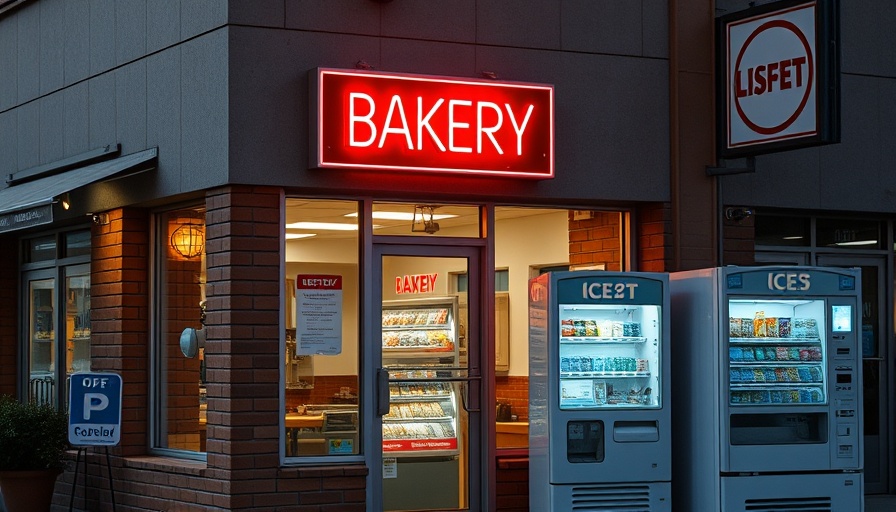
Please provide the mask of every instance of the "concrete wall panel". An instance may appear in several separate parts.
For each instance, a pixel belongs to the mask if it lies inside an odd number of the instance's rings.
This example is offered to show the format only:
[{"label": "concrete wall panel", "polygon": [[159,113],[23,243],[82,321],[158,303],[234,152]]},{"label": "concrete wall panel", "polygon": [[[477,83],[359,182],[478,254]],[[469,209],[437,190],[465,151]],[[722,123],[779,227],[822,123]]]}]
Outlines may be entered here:
[{"label": "concrete wall panel", "polygon": [[561,48],[561,2],[546,2],[542,0],[493,0],[476,3],[476,40],[478,44],[530,48],[536,48],[557,50]]},{"label": "concrete wall panel", "polygon": [[17,50],[16,60],[17,72],[17,104],[32,100],[38,96],[40,91],[40,13],[39,4],[33,4],[20,9],[14,16],[18,23],[16,44]]},{"label": "concrete wall panel", "polygon": [[135,152],[146,148],[147,100],[146,84],[147,80],[145,59],[119,68],[114,71],[115,81],[115,98],[116,136],[114,140],[121,144],[123,154]]},{"label": "concrete wall panel", "polygon": [[63,43],[64,61],[64,85],[70,85],[88,77],[90,70],[90,21],[89,0],[66,0],[64,4],[64,39]]},{"label": "concrete wall panel", "polygon": [[52,94],[41,97],[38,101],[40,113],[39,126],[40,135],[39,139],[40,153],[40,163],[48,163],[62,159],[64,155],[63,142],[63,95],[60,91]]},{"label": "concrete wall panel", "polygon": [[40,12],[40,58],[39,62],[40,74],[40,94],[47,94],[57,90],[63,86],[64,78],[64,73],[65,11],[64,3],[60,0],[51,0],[39,2]]},{"label": "concrete wall panel", "polygon": [[107,73],[90,80],[88,96],[89,139],[88,143],[91,148],[99,148],[116,142],[116,127],[115,123],[116,117],[115,80],[114,75]]},{"label": "concrete wall panel", "polygon": [[[181,89],[181,48],[172,48],[147,57],[147,110],[146,143],[148,147],[159,147],[159,172],[168,175],[173,172],[180,172],[181,166],[182,129],[181,124],[181,110],[182,106]],[[180,180],[166,180],[158,179],[157,192],[166,195],[172,195],[180,192]]]},{"label": "concrete wall panel", "polygon": [[351,0],[328,0],[324,2],[317,0],[285,0],[285,26],[289,29],[334,32],[355,35],[378,35],[380,31],[380,20],[381,6],[375,2],[367,0],[363,1]]},{"label": "concrete wall panel", "polygon": [[131,0],[123,1],[119,0],[114,3],[115,13],[115,65],[121,65],[143,57],[146,53],[147,27],[147,0]]},{"label": "concrete wall panel", "polygon": [[[220,30],[182,44],[181,79],[182,167],[171,172],[180,174],[180,186],[183,191],[200,189],[225,182],[228,170],[228,127],[229,115],[227,30]],[[178,180],[175,175],[166,178]]]},{"label": "concrete wall panel", "polygon": [[3,72],[4,79],[0,80],[0,112],[14,106],[17,101],[18,77],[18,58],[17,51],[18,25],[16,16],[10,16],[0,19],[0,68]]},{"label": "concrete wall panel", "polygon": [[382,5],[382,36],[422,40],[468,43],[475,43],[476,33],[475,0],[443,0],[436,2],[391,2]]},{"label": "concrete wall panel", "polygon": [[146,2],[146,53],[152,53],[175,44],[181,40],[181,0],[167,0],[163,2],[152,1]]},{"label": "concrete wall panel", "polygon": [[63,120],[62,124],[63,130],[63,148],[64,156],[72,156],[89,150],[89,106],[88,99],[89,89],[87,81],[82,81],[63,90]]},{"label": "concrete wall panel", "polygon": [[90,74],[95,75],[111,68],[115,63],[115,30],[116,26],[115,19],[115,0],[90,0],[89,10],[90,20],[90,39],[89,43],[90,53]]}]

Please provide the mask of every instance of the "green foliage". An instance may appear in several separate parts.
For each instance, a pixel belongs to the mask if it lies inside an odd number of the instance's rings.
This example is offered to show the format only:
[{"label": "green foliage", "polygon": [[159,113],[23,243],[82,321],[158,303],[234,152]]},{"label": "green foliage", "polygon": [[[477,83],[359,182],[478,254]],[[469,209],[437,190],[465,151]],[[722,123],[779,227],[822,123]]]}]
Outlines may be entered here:
[{"label": "green foliage", "polygon": [[23,470],[62,469],[64,465],[64,453],[68,448],[68,422],[66,413],[47,404],[23,403],[8,395],[1,395],[0,400],[0,470]]}]

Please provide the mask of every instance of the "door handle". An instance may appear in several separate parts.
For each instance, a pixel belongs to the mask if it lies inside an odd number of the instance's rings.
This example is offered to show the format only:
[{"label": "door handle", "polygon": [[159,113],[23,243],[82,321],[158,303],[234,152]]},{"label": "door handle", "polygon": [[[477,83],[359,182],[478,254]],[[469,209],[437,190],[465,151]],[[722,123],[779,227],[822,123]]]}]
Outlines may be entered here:
[{"label": "door handle", "polygon": [[390,400],[389,387],[389,373],[387,369],[378,367],[376,376],[377,382],[377,393],[376,414],[379,416],[383,416],[389,413]]}]

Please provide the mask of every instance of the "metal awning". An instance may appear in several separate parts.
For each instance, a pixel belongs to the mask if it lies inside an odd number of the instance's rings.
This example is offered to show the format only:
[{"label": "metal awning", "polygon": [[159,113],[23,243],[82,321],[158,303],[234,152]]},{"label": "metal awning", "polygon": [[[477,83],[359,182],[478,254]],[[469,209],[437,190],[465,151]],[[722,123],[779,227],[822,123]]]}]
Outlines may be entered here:
[{"label": "metal awning", "polygon": [[5,188],[0,191],[0,232],[4,232],[53,222],[51,205],[57,197],[71,191],[90,184],[118,176],[127,172],[147,170],[152,166],[142,165],[155,159],[158,153],[157,147],[151,149],[73,169],[57,175],[41,178]]}]

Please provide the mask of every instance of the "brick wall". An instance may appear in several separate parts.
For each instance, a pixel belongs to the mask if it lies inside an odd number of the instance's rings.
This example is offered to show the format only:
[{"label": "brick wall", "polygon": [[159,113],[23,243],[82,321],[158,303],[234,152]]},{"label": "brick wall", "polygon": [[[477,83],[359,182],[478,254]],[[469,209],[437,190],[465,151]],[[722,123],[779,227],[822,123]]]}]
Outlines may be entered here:
[{"label": "brick wall", "polygon": [[672,247],[671,242],[672,234],[671,207],[667,202],[663,204],[652,204],[639,207],[636,212],[637,232],[637,253],[636,258],[639,270],[649,272],[663,272],[672,271]]},{"label": "brick wall", "polygon": [[569,211],[569,262],[572,267],[582,266],[603,265],[606,271],[621,271],[622,245],[621,221],[619,212],[611,212],[589,211],[578,217],[575,211]]},{"label": "brick wall", "polygon": [[511,406],[511,414],[516,414],[519,421],[528,421],[528,376],[501,376],[499,375],[495,377],[495,389],[496,401],[509,403]]},{"label": "brick wall", "polygon": [[308,468],[281,468],[279,464],[279,403],[281,359],[279,355],[281,266],[280,189],[263,187],[228,187],[207,194],[207,301],[206,322],[208,333],[205,352],[208,400],[208,475],[229,480],[227,506],[233,510],[271,510],[300,507],[315,510],[363,511],[365,507],[367,468],[361,465]]},{"label": "brick wall", "polygon": [[20,275],[18,271],[18,245],[15,237],[8,235],[0,237],[0,268],[6,269],[0,275],[0,394],[16,394],[16,379],[18,364],[18,337],[17,333],[18,319],[18,279]]},{"label": "brick wall", "polygon": [[122,430],[121,444],[113,451],[122,455],[144,454],[146,450],[147,422],[149,319],[149,284],[148,280],[149,242],[149,216],[144,210],[129,209],[109,211],[109,224],[93,226],[92,234],[91,277],[91,370],[120,373],[123,381]]}]

